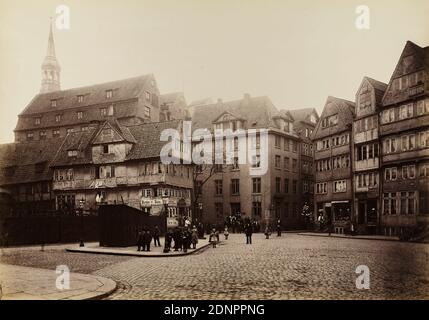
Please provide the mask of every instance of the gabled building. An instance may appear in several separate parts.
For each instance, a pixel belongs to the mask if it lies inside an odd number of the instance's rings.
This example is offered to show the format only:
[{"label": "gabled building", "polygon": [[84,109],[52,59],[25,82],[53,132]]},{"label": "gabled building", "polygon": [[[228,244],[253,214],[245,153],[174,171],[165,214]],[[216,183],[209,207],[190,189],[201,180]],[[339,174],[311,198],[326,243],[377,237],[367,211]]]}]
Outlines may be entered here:
[{"label": "gabled building", "polygon": [[142,76],[71,89],[65,90],[60,90],[60,75],[61,69],[56,57],[54,41],[51,27],[49,35],[47,54],[42,65],[42,83],[40,93],[35,96],[22,112],[18,116],[18,120],[15,130],[15,142],[42,140],[65,137],[67,133],[86,130],[93,125],[93,121],[103,121],[108,117],[114,116],[123,125],[133,125],[148,122],[160,122],[159,92],[154,75],[150,74]]},{"label": "gabled building", "polygon": [[353,195],[354,201],[354,210],[355,214],[352,220],[356,225],[358,233],[369,233],[374,234],[378,232],[379,222],[380,204],[379,200],[380,194],[381,184],[379,172],[381,163],[380,159],[379,128],[378,113],[381,107],[382,99],[388,85],[365,76],[356,94],[356,114],[353,124],[353,159],[352,163],[353,167],[354,191]]},{"label": "gabled building", "polygon": [[352,146],[352,127],[355,110],[355,105],[353,102],[330,96],[327,100],[312,137],[315,149],[314,159],[315,161],[315,218],[322,214],[333,223],[336,233],[342,233],[349,229],[353,212],[352,197],[353,199],[353,179],[351,162]]},{"label": "gabled building", "polygon": [[[292,229],[301,227],[303,222],[301,214],[302,205],[301,188],[299,172],[300,138],[295,132],[293,126],[294,119],[287,113],[279,112],[269,98],[265,96],[255,98],[246,93],[243,98],[239,100],[225,102],[219,99],[217,103],[205,105],[196,105],[191,108],[191,113],[193,129],[206,128],[212,132],[216,129],[230,129],[234,132],[242,128],[248,135],[249,129],[268,129],[268,169],[265,175],[259,176],[250,176],[251,163],[241,164],[237,162],[239,149],[234,149],[234,162],[230,165],[217,165],[212,176],[202,185],[200,195],[196,200],[203,212],[203,218],[205,222],[222,224],[228,216],[235,215],[256,220],[262,223],[274,223],[274,219],[280,219],[284,229]],[[255,147],[260,152],[258,140]]]},{"label": "gabled building", "polygon": [[380,222],[382,232],[388,235],[402,235],[408,230],[429,222],[429,73],[429,47],[421,47],[409,41],[405,45],[382,100],[382,107],[379,113],[380,121],[380,136],[382,148],[382,199],[382,212]]},{"label": "gabled building", "polygon": [[[85,210],[96,210],[99,205],[108,204],[124,204],[139,209],[148,214],[159,215],[167,205],[169,218],[174,218],[190,216],[190,197],[193,186],[192,173],[194,168],[190,165],[162,163],[160,157],[161,149],[167,143],[160,141],[161,132],[168,128],[180,130],[182,121],[177,120],[159,123],[149,123],[126,127],[119,124],[116,119],[110,119],[87,131],[71,133],[66,137],[64,142],[50,166],[54,171],[52,188],[56,198],[56,209],[73,208],[83,203]],[[177,156],[181,155],[179,142],[176,152]]]},{"label": "gabled building", "polygon": [[295,131],[301,139],[300,156],[300,170],[301,190],[303,199],[303,203],[309,205],[309,210],[314,211],[314,176],[315,172],[314,163],[314,155],[313,144],[311,140],[314,130],[319,119],[319,116],[315,108],[306,108],[302,109],[293,109],[288,111],[291,116],[294,120],[293,126]]}]

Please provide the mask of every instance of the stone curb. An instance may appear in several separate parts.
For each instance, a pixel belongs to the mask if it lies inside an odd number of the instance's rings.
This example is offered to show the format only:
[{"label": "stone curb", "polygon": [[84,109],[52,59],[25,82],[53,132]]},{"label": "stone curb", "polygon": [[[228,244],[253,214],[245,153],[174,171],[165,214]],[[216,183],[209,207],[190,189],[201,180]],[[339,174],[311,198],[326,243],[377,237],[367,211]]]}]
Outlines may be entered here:
[{"label": "stone curb", "polygon": [[183,254],[183,252],[170,254],[143,254],[135,253],[128,251],[110,251],[107,249],[101,249],[87,248],[83,249],[79,248],[66,248],[65,250],[68,252],[78,253],[99,254],[111,255],[124,256],[143,257],[154,258],[177,257],[190,255],[199,252],[204,249],[208,248],[212,244],[208,243],[193,250]]},{"label": "stone curb", "polygon": [[370,240],[387,241],[400,241],[399,238],[395,237],[389,238],[376,238],[357,236],[344,236],[335,234],[331,234],[331,236],[327,235],[329,234],[320,233],[322,234],[308,233],[297,233],[298,235],[305,236],[323,237],[330,238],[350,239]]}]

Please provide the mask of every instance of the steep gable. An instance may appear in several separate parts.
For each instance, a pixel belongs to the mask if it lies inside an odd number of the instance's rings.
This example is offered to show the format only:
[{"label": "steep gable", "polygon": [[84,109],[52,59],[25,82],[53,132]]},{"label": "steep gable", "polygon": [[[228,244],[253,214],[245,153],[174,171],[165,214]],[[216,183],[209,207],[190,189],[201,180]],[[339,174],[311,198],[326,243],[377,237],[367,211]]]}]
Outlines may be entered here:
[{"label": "steep gable", "polygon": [[[410,89],[411,86],[415,86],[419,80],[426,82],[425,91],[428,91],[427,78],[428,78],[427,69],[429,68],[428,59],[428,50],[417,45],[410,41],[407,41],[392,75],[385,93],[382,100],[382,104],[386,106],[404,101],[410,98],[413,93]],[[413,73],[418,73],[414,78]]]}]

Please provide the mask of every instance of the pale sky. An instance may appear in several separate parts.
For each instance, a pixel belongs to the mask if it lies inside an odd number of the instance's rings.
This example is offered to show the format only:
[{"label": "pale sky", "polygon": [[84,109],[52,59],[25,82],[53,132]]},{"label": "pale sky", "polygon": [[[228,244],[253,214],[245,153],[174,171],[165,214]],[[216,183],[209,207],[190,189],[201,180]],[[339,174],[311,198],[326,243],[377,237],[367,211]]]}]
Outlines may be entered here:
[{"label": "pale sky", "polygon": [[[429,0],[323,0],[278,0],[230,1],[222,0],[183,0],[177,1],[154,0],[116,1],[77,0],[69,1],[43,0],[39,1],[1,0],[0,5],[0,143],[13,142],[13,131],[18,115],[40,90],[41,72],[40,67],[46,52],[50,16],[55,17],[55,8],[62,4],[70,6],[71,30],[54,30],[57,57],[62,69],[61,84],[64,89],[151,73],[155,74],[161,93],[183,90],[188,102],[207,97],[226,100],[241,98],[245,92],[253,96],[268,95],[278,108],[316,107],[320,113],[329,94],[353,101],[356,90],[365,75],[387,83],[407,39],[421,46],[429,46]],[[358,30],[355,26],[355,8],[360,5],[367,5],[370,10],[370,30]]]}]

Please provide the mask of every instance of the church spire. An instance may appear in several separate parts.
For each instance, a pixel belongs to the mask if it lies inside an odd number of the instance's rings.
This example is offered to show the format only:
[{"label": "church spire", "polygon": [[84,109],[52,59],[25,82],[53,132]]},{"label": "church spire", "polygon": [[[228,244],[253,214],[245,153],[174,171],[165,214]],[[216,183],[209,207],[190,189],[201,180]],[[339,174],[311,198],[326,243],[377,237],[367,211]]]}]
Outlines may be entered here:
[{"label": "church spire", "polygon": [[41,67],[42,71],[42,79],[40,93],[45,93],[60,90],[60,75],[61,69],[59,64],[56,58],[54,41],[52,27],[52,19],[51,19],[47,50],[46,56],[43,62]]}]

